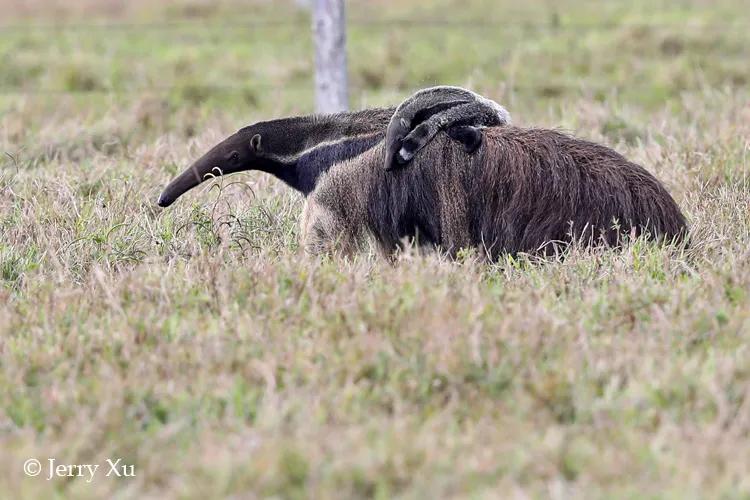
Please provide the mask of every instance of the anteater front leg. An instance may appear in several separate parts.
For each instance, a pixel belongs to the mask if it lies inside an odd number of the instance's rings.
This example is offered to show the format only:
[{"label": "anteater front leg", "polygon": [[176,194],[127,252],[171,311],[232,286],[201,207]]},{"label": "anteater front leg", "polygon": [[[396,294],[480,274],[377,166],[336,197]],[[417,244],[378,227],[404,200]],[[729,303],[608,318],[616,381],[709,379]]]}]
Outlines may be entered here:
[{"label": "anteater front leg", "polygon": [[348,256],[355,254],[359,248],[358,230],[333,211],[316,201],[314,195],[307,198],[300,222],[301,244],[306,252],[313,255],[334,254]]}]

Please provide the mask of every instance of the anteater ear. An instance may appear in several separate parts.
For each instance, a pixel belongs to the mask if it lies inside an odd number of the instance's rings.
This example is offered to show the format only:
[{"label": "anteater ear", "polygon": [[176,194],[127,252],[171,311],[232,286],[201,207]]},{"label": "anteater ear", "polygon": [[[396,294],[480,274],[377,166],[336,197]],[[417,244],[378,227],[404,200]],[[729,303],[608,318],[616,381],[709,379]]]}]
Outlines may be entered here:
[{"label": "anteater ear", "polygon": [[250,145],[251,149],[257,154],[262,153],[261,136],[260,134],[256,134],[251,138]]}]

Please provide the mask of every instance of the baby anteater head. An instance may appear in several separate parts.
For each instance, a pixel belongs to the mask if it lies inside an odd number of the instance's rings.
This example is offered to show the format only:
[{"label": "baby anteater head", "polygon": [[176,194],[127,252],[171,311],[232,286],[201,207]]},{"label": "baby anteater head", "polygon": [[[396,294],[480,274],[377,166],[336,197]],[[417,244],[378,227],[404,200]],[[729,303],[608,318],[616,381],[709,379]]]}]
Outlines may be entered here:
[{"label": "baby anteater head", "polygon": [[411,121],[403,117],[391,121],[387,129],[386,134],[385,145],[391,145],[391,147],[386,149],[386,161],[389,163],[394,163],[401,164],[405,163],[402,157],[399,153],[403,146],[406,137],[412,129],[411,125]]}]

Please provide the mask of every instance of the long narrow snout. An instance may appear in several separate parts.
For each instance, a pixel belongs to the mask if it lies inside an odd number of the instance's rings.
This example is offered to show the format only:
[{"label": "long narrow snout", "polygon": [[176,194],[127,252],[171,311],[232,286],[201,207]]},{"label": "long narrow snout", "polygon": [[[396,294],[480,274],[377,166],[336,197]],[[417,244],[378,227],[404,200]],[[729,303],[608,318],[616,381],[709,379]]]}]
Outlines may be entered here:
[{"label": "long narrow snout", "polygon": [[[193,164],[177,177],[170,182],[160,195],[158,201],[158,205],[162,207],[168,207],[178,198],[184,193],[203,182],[207,176],[211,171],[209,167],[200,169],[201,159]],[[206,173],[201,171],[206,169]],[[217,170],[216,174],[220,173]]]},{"label": "long narrow snout", "polygon": [[167,207],[185,193],[210,178],[248,169],[251,164],[247,153],[241,147],[242,138],[238,134],[234,134],[214,147],[191,165],[183,172],[169,183],[158,199],[159,206]]}]

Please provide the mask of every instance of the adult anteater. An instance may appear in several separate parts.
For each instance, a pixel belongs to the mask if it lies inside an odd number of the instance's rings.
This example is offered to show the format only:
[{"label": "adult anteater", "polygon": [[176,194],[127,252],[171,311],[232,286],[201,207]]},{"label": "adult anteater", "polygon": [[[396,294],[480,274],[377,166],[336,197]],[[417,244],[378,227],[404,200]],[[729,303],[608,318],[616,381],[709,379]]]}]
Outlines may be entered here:
[{"label": "adult anteater", "polygon": [[555,246],[577,240],[586,245],[597,244],[618,245],[624,236],[646,235],[659,240],[682,241],[687,232],[685,219],[675,202],[660,182],[642,167],[629,161],[612,149],[551,130],[504,126],[485,129],[481,147],[471,155],[443,132],[416,155],[411,164],[392,172],[382,169],[384,154],[382,142],[358,156],[334,165],[322,174],[308,200],[302,224],[305,247],[314,252],[337,250],[347,253],[354,251],[367,236],[372,237],[385,254],[392,254],[405,238],[416,237],[418,242],[436,245],[452,254],[465,247],[476,247],[492,260],[502,253],[550,252]]},{"label": "adult anteater", "polygon": [[447,132],[440,133],[415,156],[412,163],[394,171],[383,170],[385,155],[383,137],[394,107],[325,116],[300,117],[262,122],[242,129],[212,149],[168,185],[158,201],[164,207],[209,176],[257,169],[273,174],[308,197],[302,225],[305,247],[314,252],[335,250],[353,252],[367,235],[373,237],[385,254],[392,254],[405,238],[416,237],[419,243],[436,245],[453,254],[463,247],[478,247],[492,259],[503,253],[550,251],[554,244],[578,240],[586,244],[618,244],[624,234],[648,236],[662,240],[682,240],[687,232],[685,220],[671,196],[649,172],[606,147],[550,130],[506,126],[484,129],[477,151],[471,153],[459,142],[465,140],[467,127],[446,125]]}]

